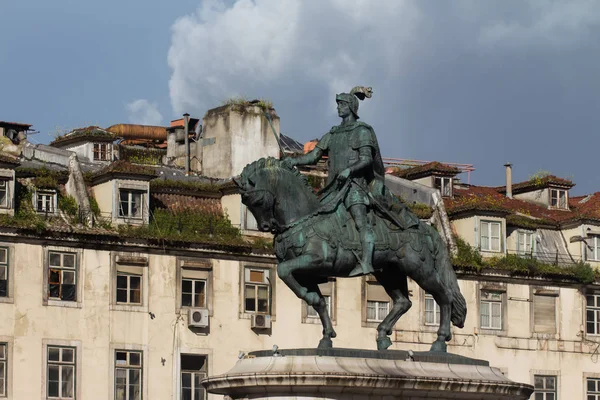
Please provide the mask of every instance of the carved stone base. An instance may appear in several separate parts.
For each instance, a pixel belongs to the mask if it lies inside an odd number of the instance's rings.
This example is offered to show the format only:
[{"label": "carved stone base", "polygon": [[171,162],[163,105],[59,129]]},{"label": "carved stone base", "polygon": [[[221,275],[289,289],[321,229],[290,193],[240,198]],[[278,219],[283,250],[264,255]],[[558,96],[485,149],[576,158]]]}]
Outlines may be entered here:
[{"label": "carved stone base", "polygon": [[410,354],[404,351],[376,351],[345,349],[290,349],[277,352],[265,351],[250,353],[242,359],[226,374],[209,377],[202,382],[210,393],[225,395],[233,399],[321,399],[333,400],[350,399],[354,400],[363,399],[389,400],[396,399],[414,400],[427,398],[432,399],[523,400],[528,399],[533,391],[533,386],[508,380],[497,368],[489,367],[489,362],[443,353],[414,352]]}]

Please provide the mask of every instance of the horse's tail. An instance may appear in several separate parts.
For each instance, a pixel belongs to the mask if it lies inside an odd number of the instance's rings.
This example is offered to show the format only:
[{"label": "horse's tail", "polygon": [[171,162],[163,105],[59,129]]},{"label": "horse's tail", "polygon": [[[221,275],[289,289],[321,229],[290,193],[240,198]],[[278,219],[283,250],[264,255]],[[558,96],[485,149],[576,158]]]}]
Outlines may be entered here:
[{"label": "horse's tail", "polygon": [[456,274],[453,268],[449,254],[445,244],[441,238],[437,233],[433,235],[437,252],[436,257],[436,268],[440,278],[443,283],[449,290],[452,297],[451,322],[459,328],[463,328],[467,312],[466,300],[460,291]]}]

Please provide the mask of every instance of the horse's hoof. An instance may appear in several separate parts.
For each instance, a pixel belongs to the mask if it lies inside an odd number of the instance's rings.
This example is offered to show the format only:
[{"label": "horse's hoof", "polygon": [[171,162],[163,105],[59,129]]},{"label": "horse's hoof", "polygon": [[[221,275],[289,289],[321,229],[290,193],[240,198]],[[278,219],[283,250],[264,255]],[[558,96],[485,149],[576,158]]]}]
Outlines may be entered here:
[{"label": "horse's hoof", "polygon": [[381,338],[377,338],[377,349],[380,350],[387,350],[392,344],[392,342],[390,338],[386,336],[386,337]]},{"label": "horse's hoof", "polygon": [[328,349],[333,347],[332,342],[333,341],[329,338],[324,338],[320,340],[318,347],[320,349]]},{"label": "horse's hoof", "polygon": [[447,352],[447,345],[445,342],[441,341],[435,341],[432,345],[430,351],[433,352]]}]

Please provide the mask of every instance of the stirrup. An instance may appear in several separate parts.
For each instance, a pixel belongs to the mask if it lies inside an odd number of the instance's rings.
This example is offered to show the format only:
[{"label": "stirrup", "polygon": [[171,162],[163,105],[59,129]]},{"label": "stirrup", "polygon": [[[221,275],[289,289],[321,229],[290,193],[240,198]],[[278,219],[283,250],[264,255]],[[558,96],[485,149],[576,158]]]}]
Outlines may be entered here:
[{"label": "stirrup", "polygon": [[362,262],[359,262],[349,274],[349,277],[359,276],[363,275],[367,275],[373,273],[374,269],[369,265]]}]

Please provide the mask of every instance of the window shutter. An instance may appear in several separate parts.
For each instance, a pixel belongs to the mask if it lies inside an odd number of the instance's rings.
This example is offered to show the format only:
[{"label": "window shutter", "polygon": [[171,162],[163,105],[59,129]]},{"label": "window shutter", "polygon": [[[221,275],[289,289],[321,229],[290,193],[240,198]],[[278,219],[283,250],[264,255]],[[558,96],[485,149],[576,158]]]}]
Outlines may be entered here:
[{"label": "window shutter", "polygon": [[328,283],[323,283],[318,285],[320,291],[323,296],[331,296],[332,294],[332,283],[330,282],[326,282]]},{"label": "window shutter", "polygon": [[209,271],[205,270],[196,269],[182,268],[181,270],[181,274],[183,278],[199,279],[204,280],[208,280]]},{"label": "window shutter", "polygon": [[133,266],[121,265],[117,265],[116,270],[117,268],[117,272],[119,272],[132,275],[143,275],[143,267]]},{"label": "window shutter", "polygon": [[543,333],[556,333],[556,319],[555,306],[556,302],[554,296],[544,295],[534,295],[534,332]]},{"label": "window shutter", "polygon": [[385,290],[381,285],[373,283],[368,283],[367,288],[367,301],[371,301],[390,302],[390,298],[385,291]]}]

